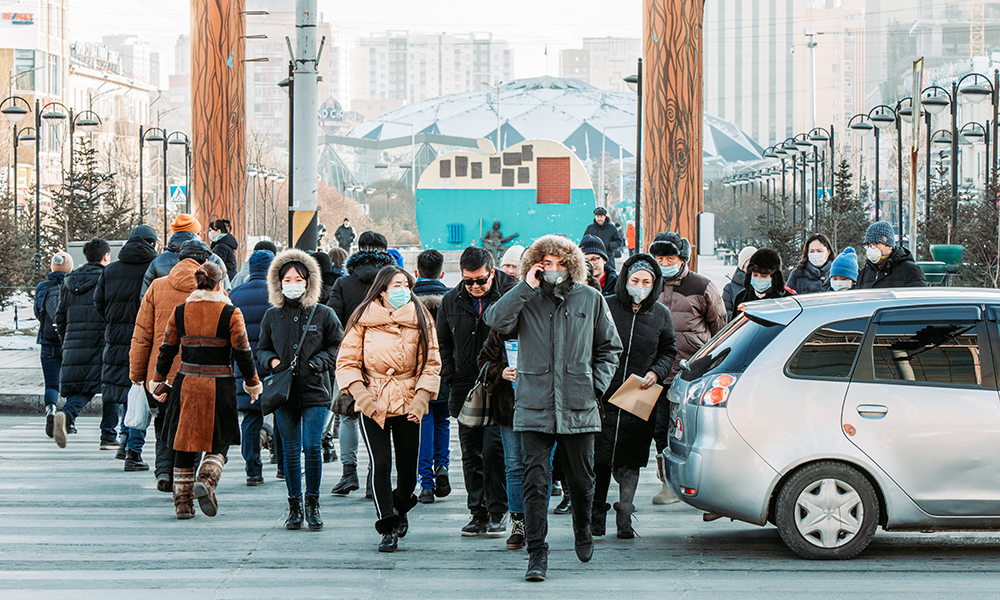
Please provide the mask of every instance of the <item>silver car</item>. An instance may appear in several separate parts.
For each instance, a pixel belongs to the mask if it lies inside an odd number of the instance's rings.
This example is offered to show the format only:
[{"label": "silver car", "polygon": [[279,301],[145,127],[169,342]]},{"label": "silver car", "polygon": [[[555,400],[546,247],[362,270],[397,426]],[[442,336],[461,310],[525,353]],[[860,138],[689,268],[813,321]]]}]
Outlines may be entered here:
[{"label": "silver car", "polygon": [[704,511],[763,526],[772,522],[789,548],[807,559],[845,559],[855,556],[870,543],[879,525],[885,530],[1000,530],[1000,397],[996,381],[1000,372],[1000,291],[974,289],[924,288],[828,293],[755,302],[688,361],[668,392],[673,423],[668,454],[669,481],[675,493],[685,502]]}]

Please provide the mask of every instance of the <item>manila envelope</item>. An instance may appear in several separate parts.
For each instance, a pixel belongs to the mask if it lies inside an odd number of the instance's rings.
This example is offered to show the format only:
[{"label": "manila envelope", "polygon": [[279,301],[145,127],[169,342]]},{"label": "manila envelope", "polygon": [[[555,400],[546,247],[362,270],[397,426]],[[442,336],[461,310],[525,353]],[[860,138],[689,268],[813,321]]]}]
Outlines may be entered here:
[{"label": "manila envelope", "polygon": [[610,403],[644,420],[648,421],[663,387],[656,384],[645,390],[638,389],[643,380],[633,373],[609,399]]}]

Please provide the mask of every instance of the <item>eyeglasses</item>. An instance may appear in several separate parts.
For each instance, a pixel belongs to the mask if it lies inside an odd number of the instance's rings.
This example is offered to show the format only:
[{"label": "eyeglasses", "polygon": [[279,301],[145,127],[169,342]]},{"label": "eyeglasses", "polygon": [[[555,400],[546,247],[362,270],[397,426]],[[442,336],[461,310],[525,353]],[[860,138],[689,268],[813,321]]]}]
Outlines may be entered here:
[{"label": "eyeglasses", "polygon": [[485,286],[489,280],[489,276],[484,278],[474,279],[466,279],[464,277],[462,281],[465,286],[470,287],[474,285]]}]

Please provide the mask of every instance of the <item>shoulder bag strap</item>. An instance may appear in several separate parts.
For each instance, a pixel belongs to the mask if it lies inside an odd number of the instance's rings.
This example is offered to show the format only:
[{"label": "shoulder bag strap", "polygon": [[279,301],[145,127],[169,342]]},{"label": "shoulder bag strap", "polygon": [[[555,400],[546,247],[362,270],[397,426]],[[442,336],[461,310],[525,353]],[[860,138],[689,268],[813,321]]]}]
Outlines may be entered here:
[{"label": "shoulder bag strap", "polygon": [[304,328],[298,344],[298,347],[293,357],[290,367],[292,369],[296,368],[300,352],[310,325],[316,310],[316,306],[313,306]]}]

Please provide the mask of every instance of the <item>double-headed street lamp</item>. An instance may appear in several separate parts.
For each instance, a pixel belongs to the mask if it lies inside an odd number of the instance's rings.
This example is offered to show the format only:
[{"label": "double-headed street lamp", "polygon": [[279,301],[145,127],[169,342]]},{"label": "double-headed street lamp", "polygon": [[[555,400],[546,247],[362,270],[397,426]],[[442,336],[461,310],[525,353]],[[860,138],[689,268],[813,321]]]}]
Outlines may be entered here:
[{"label": "double-headed street lamp", "polygon": [[168,230],[167,207],[168,198],[166,160],[167,156],[167,135],[164,129],[155,127],[149,128],[140,125],[139,136],[139,152],[140,208],[141,220],[145,218],[143,160],[144,146],[146,142],[158,143],[162,143],[163,161],[163,206],[164,210],[163,219],[164,243],[166,244],[169,237]]},{"label": "double-headed street lamp", "polygon": [[[995,69],[992,83],[987,76],[977,73],[973,73],[965,76],[959,82],[959,94],[973,103],[980,103],[989,98],[993,107],[992,134],[985,139],[988,146],[992,138],[993,159],[994,164],[1000,157],[998,153],[998,118],[1000,111],[1000,69]],[[987,176],[988,178],[993,165],[987,160]],[[962,86],[962,81],[970,77],[974,79],[969,83]],[[983,82],[977,83],[976,77],[980,78]]]},{"label": "double-headed street lamp", "polygon": [[848,128],[854,132],[862,136],[870,132],[874,132],[875,140],[875,199],[874,204],[876,221],[880,220],[879,191],[879,139],[878,130],[867,113],[860,113],[853,116],[848,123]]},{"label": "double-headed street lamp", "polygon": [[[8,120],[12,124],[13,166],[13,212],[15,228],[16,230],[17,202],[17,153],[19,133],[17,125],[30,111],[30,104],[24,98],[17,96],[11,96],[4,99],[0,104],[0,111]],[[24,106],[18,104],[19,100]],[[8,185],[10,185],[10,179],[8,179]]]},{"label": "double-headed street lamp", "polygon": [[[185,177],[184,181],[185,199],[185,213],[191,213],[191,204],[190,195],[191,187],[189,179],[190,169],[190,139],[184,132],[175,131],[167,136],[167,144],[177,146],[184,146],[185,152]],[[166,173],[166,162],[163,169]]]}]

